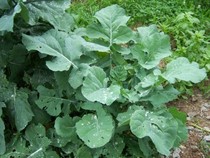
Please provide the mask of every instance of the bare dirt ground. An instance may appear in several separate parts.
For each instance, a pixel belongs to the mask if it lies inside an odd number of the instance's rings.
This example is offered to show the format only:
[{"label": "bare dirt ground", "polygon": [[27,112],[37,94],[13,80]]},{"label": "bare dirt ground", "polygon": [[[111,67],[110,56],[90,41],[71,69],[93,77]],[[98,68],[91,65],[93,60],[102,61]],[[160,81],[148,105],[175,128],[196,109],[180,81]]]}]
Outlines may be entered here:
[{"label": "bare dirt ground", "polygon": [[186,99],[180,99],[174,102],[173,102],[169,104],[175,106],[180,110],[186,112],[187,116],[188,138],[187,142],[183,143],[180,147],[180,148],[174,151],[174,155],[171,156],[174,158],[210,158],[210,99],[209,97],[205,97],[205,94],[201,94],[201,92],[197,90],[194,91],[194,96],[189,97],[186,101]]}]

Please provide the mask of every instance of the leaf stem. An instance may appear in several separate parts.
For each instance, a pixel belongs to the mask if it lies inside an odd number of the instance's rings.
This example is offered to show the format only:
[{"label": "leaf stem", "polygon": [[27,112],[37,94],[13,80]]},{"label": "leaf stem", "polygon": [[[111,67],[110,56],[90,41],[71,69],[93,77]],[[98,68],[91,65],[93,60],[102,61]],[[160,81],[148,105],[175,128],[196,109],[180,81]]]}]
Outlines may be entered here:
[{"label": "leaf stem", "polygon": [[210,133],[210,130],[203,128],[198,125],[194,123],[190,123],[190,125],[196,128],[206,132]]},{"label": "leaf stem", "polygon": [[39,152],[43,150],[42,146],[41,148],[40,148],[27,157],[28,158],[30,158],[37,154]]}]

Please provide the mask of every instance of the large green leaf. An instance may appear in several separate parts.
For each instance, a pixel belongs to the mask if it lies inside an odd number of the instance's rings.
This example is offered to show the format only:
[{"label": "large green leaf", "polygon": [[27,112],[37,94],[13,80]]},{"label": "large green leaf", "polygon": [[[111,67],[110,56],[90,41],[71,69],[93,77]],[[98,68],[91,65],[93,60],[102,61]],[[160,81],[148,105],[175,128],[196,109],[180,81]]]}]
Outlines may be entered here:
[{"label": "large green leaf", "polygon": [[53,57],[54,58],[50,61],[45,62],[50,70],[55,71],[62,71],[69,70],[72,64],[74,68],[79,68],[76,64],[78,60],[83,53],[84,49],[86,51],[108,51],[109,49],[110,48],[106,47],[93,43],[87,42],[82,38],[80,36],[74,35],[70,35],[64,32],[58,31],[52,29],[40,36],[31,36],[23,34],[23,38],[22,41],[28,50],[36,50],[43,54],[49,55]]},{"label": "large green leaf", "polygon": [[132,39],[133,33],[132,35],[132,30],[126,26],[126,24],[129,19],[129,17],[125,15],[125,13],[124,9],[117,5],[113,5],[111,6],[110,6],[100,10],[101,11],[96,12],[95,16],[97,20],[98,20],[100,24],[93,24],[88,26],[87,31],[89,37],[92,38],[102,38],[109,42],[109,46],[110,46],[114,43],[120,44],[121,43],[125,43]]},{"label": "large green leaf", "polygon": [[18,3],[11,12],[7,15],[2,16],[0,19],[0,31],[6,31],[13,32],[14,19],[16,15],[17,14],[21,12],[21,7],[19,3]]},{"label": "large green leaf", "polygon": [[113,79],[116,81],[125,81],[127,78],[127,72],[125,68],[123,66],[119,65],[117,66],[115,66],[115,67],[111,69],[110,74],[110,75],[112,78]]},{"label": "large green leaf", "polygon": [[29,150],[27,146],[26,148],[26,141],[23,137],[16,135],[16,137],[12,137],[10,141],[10,142],[7,143],[7,150],[5,154],[0,156],[2,157],[0,158],[11,158],[9,157],[18,158],[27,157],[29,153]]},{"label": "large green leaf", "polygon": [[27,139],[30,143],[30,144],[29,148],[31,153],[30,154],[28,157],[44,157],[44,153],[47,147],[50,145],[51,141],[46,137],[46,133],[45,128],[43,125],[39,124],[37,125],[31,124],[26,130],[25,135],[26,141]]},{"label": "large green leaf", "polygon": [[141,99],[141,101],[149,101],[155,106],[159,106],[163,104],[173,100],[176,99],[179,94],[179,91],[174,88],[174,87],[170,85],[163,88],[164,87],[161,87],[157,88],[147,96]]},{"label": "large green leaf", "polygon": [[30,25],[34,25],[40,20],[46,21],[53,25],[54,27],[55,28],[60,30],[69,31],[72,29],[74,22],[74,21],[71,15],[66,13],[65,12],[66,9],[69,8],[70,4],[70,0],[63,0],[61,1],[40,1],[38,2],[36,1],[25,4],[25,6],[28,10],[28,14],[29,18],[28,22]]},{"label": "large green leaf", "polygon": [[118,115],[116,119],[118,120],[118,126],[127,125],[129,124],[130,120],[130,118],[135,111],[141,109],[141,107],[136,105],[131,105],[133,106],[129,106],[128,110],[126,112],[120,113]]},{"label": "large green leaf", "polygon": [[83,83],[82,89],[82,93],[86,99],[93,102],[95,101],[99,102],[103,104],[110,105],[117,99],[119,98],[120,92],[120,86],[116,85],[112,85],[108,87],[107,86],[108,78],[106,78],[106,75],[104,71],[99,67],[94,66],[89,69],[89,72]]},{"label": "large green leaf", "polygon": [[150,112],[142,109],[136,111],[132,114],[130,122],[130,126],[132,133],[138,137],[139,138],[150,137],[150,138],[154,144],[160,154],[167,155],[167,157],[170,153],[170,150],[173,146],[176,139],[177,132],[178,128],[178,124],[176,120],[171,116],[171,117],[162,116],[155,112]]},{"label": "large green leaf", "polygon": [[34,115],[32,111],[29,103],[28,102],[28,97],[27,93],[19,91],[14,90],[14,94],[12,96],[12,100],[8,103],[10,103],[10,110],[14,112],[13,114],[15,119],[15,124],[18,131],[20,131],[24,129],[32,119],[32,118]]},{"label": "large green leaf", "polygon": [[37,91],[38,89],[39,95],[39,99],[35,101],[39,108],[47,110],[45,111],[52,116],[56,116],[60,114],[61,112],[61,107],[63,103],[69,102],[70,101],[60,98],[62,97],[57,96],[55,90],[46,88],[43,86],[38,86]]},{"label": "large green leaf", "polygon": [[142,82],[141,80],[140,85],[142,88],[146,88],[154,85],[159,81],[159,76],[161,73],[159,69],[155,69],[153,72],[153,73],[148,74],[147,76],[143,77]]},{"label": "large green leaf", "polygon": [[93,156],[92,156],[90,148],[87,147],[87,146],[83,146],[78,149],[76,155],[77,153],[76,157],[79,158],[84,158],[84,154],[86,158],[93,158]]},{"label": "large green leaf", "polygon": [[206,76],[206,72],[204,68],[202,69],[200,69],[198,64],[194,62],[190,63],[188,59],[183,57],[180,57],[176,59],[167,64],[166,69],[166,70],[162,75],[162,77],[169,81],[171,83],[175,83],[176,79],[178,80],[189,81],[194,82],[192,83],[197,83],[203,80]]},{"label": "large green leaf", "polygon": [[73,136],[76,132],[75,128],[75,124],[72,118],[66,115],[67,116],[65,116],[61,118],[62,117],[57,117],[55,121],[55,125],[54,126],[57,134],[63,137],[72,137],[72,134]]},{"label": "large green leaf", "polygon": [[[31,109],[31,107],[28,101],[28,94],[20,90],[17,90],[16,86],[13,84],[7,81],[6,76],[2,73],[4,72],[0,71],[0,103],[3,102],[7,102],[8,114],[11,118],[11,120],[14,120],[17,130],[20,131],[24,129],[32,119],[32,118],[34,115]],[[1,109],[0,112],[1,114]]]},{"label": "large green leaf", "polygon": [[73,68],[69,76],[69,80],[68,81],[71,86],[75,89],[76,89],[80,86],[81,86],[83,82],[83,79],[86,75],[87,77],[88,71],[89,67],[90,69],[89,65],[85,64],[81,64],[77,67],[79,68]]},{"label": "large green leaf", "polygon": [[0,9],[9,9],[10,7],[8,3],[8,0],[1,0],[0,3]]},{"label": "large green leaf", "polygon": [[71,95],[72,91],[72,89],[69,83],[65,81],[68,81],[69,77],[69,71],[63,71],[61,72],[57,71],[59,72],[54,72],[54,76],[57,84],[57,87],[59,91],[59,95],[62,96],[64,92],[67,96]]},{"label": "large green leaf", "polygon": [[75,60],[79,59],[81,55],[82,55],[81,50],[80,38],[76,36],[69,36],[67,33],[61,32],[55,30],[51,30],[40,36],[33,36],[23,35],[23,40],[22,40],[24,44],[28,50],[36,50],[40,52],[41,53],[52,56],[55,58],[51,61],[47,61],[46,65],[47,63],[48,68],[54,71],[60,71],[69,70],[72,64],[75,67],[77,67],[74,63]]},{"label": "large green leaf", "polygon": [[111,116],[106,113],[101,104],[97,103],[96,104],[92,103],[86,103],[83,108],[90,109],[92,109],[91,106],[93,106],[93,109],[96,110],[97,111],[97,115],[93,114],[88,114],[83,116],[81,120],[76,123],[76,131],[78,135],[85,143],[85,144],[91,148],[96,148],[101,147],[108,143],[110,140],[114,131],[114,123]]},{"label": "large green leaf", "polygon": [[139,64],[143,67],[147,69],[151,69],[157,66],[161,60],[162,59],[170,55],[171,55],[170,40],[168,36],[163,34],[164,33],[159,33],[156,27],[157,26],[152,25],[148,27],[140,27],[136,30],[138,30],[138,38],[136,39],[137,43],[132,49],[131,52],[132,53],[134,58],[137,59]]},{"label": "large green leaf", "polygon": [[102,154],[107,158],[119,158],[121,155],[125,146],[125,144],[122,138],[117,135],[115,135],[113,139],[107,144],[105,145],[103,149],[103,153]]}]

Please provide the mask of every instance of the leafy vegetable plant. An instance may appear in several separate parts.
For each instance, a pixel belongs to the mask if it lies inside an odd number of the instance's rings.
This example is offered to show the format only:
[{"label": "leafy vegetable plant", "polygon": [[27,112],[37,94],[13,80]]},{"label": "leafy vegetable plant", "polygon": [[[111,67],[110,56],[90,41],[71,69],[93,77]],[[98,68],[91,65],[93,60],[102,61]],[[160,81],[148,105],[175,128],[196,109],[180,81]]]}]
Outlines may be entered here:
[{"label": "leafy vegetable plant", "polygon": [[[185,126],[186,116],[175,108],[167,108],[165,103],[176,99],[179,93],[172,85],[180,80],[194,83],[198,83],[206,77],[205,69],[200,69],[196,62],[190,63],[187,58],[181,57],[170,62],[164,67],[159,66],[162,59],[171,55],[171,51],[169,37],[158,30],[156,26],[140,27],[135,31],[131,30],[126,24],[130,17],[126,16],[124,9],[117,5],[113,5],[100,10],[94,16],[96,20],[85,28],[75,28],[73,17],[65,12],[69,5],[69,1],[43,1],[39,2],[21,1],[11,4],[4,0],[4,15],[0,18],[1,44],[0,59],[1,63],[0,90],[0,151],[1,157],[69,157],[107,157],[150,157],[164,155],[168,156],[171,150],[187,138],[187,130]],[[11,44],[5,46],[9,40]],[[23,76],[15,79],[14,76]],[[19,41],[13,40],[15,38]]]}]

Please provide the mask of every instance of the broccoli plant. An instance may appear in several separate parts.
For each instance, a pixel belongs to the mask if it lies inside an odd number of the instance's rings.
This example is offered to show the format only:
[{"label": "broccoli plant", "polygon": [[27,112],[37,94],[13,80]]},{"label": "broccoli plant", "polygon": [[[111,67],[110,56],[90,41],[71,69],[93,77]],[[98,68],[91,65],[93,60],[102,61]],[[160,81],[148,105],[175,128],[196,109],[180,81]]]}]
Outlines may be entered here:
[{"label": "broccoli plant", "polygon": [[168,63],[164,66],[160,64],[164,59],[172,54],[169,36],[159,31],[155,25],[137,28],[135,32],[126,25],[130,17],[126,16],[124,9],[116,5],[109,6],[95,13],[95,20],[85,28],[76,27],[73,16],[65,12],[71,3],[67,0],[61,1],[22,1],[14,2],[3,0],[1,5],[0,32],[1,36],[0,51],[0,128],[0,153],[2,158],[13,157],[79,157],[95,158],[104,157],[157,157],[161,155],[169,156],[171,150],[187,139],[186,115],[175,108],[168,108],[165,104],[177,98],[179,92],[173,86],[174,82],[185,81],[197,83],[206,77],[205,69],[200,69],[196,62],[190,63],[186,57],[180,57]]}]

